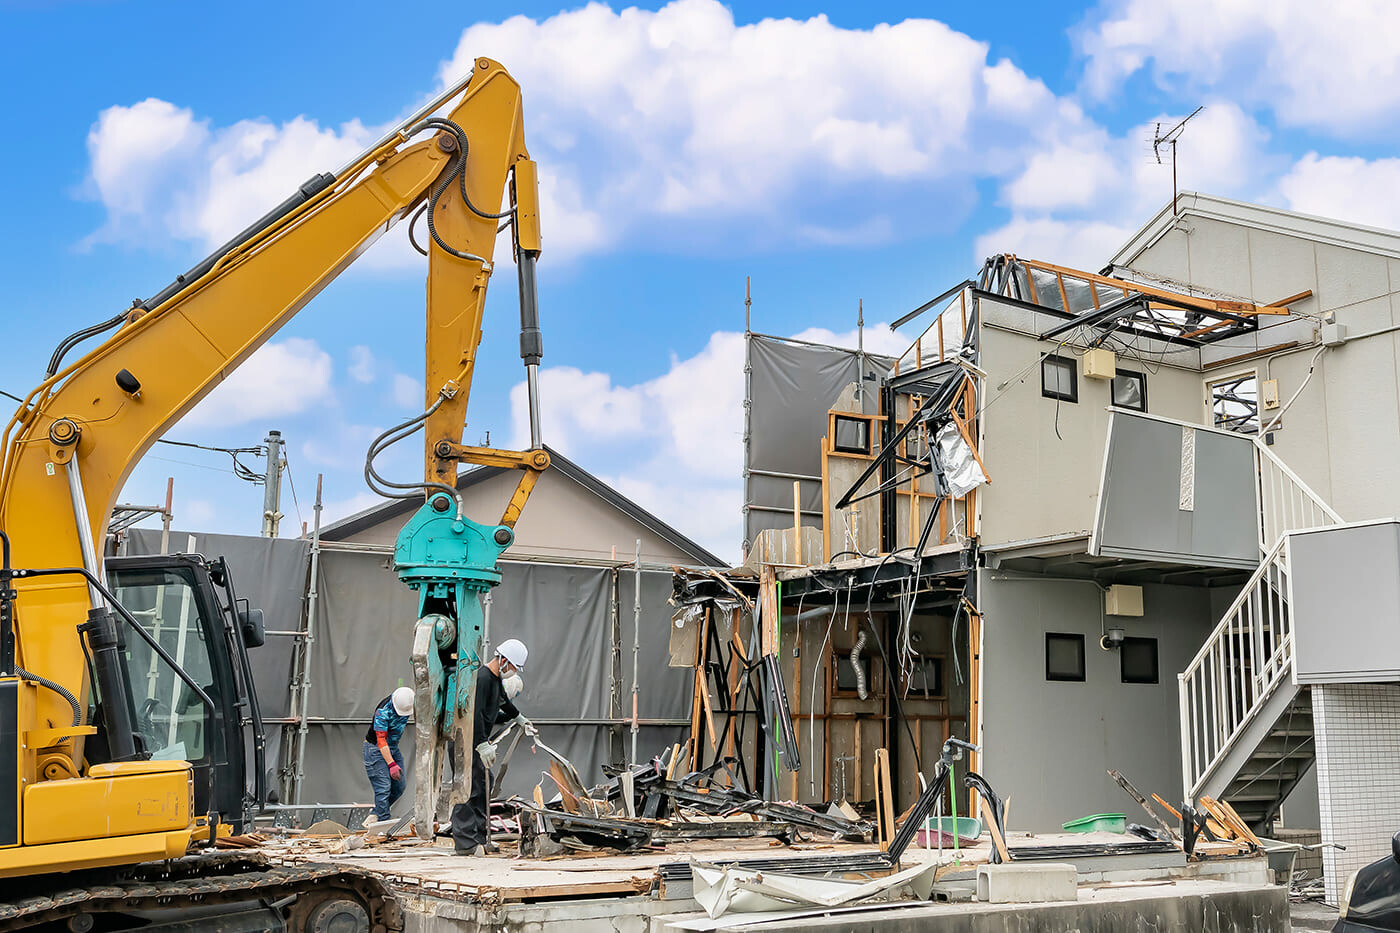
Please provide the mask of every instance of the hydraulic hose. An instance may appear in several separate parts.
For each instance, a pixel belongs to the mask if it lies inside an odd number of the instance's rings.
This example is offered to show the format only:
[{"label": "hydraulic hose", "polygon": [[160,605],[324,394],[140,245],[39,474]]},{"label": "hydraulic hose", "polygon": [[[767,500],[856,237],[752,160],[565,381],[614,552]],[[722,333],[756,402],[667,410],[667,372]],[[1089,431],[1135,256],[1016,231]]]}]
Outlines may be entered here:
[{"label": "hydraulic hose", "polygon": [[410,499],[428,490],[439,490],[451,496],[456,504],[458,518],[462,517],[465,512],[460,494],[456,488],[445,483],[429,482],[402,483],[392,482],[380,476],[374,468],[374,460],[387,447],[415,433],[419,425],[428,419],[442,405],[446,397],[440,394],[438,398],[425,412],[387,430],[373,440],[367,451],[364,470],[364,477],[371,490],[388,498]]},{"label": "hydraulic hose", "polygon": [[61,685],[49,679],[17,667],[16,674],[23,679],[43,686],[60,695],[71,707],[73,719],[72,726],[83,726],[83,711],[78,701],[71,692]]}]

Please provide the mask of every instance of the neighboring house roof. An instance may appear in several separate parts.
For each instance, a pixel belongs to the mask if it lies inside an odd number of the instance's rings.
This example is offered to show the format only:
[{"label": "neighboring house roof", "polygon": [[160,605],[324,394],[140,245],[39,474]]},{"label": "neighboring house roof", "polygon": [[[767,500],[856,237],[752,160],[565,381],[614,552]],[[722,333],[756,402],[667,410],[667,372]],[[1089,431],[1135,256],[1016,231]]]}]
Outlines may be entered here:
[{"label": "neighboring house roof", "polygon": [[1110,266],[1128,266],[1184,218],[1193,217],[1215,220],[1400,259],[1400,233],[1393,231],[1254,204],[1189,191],[1180,193],[1176,201],[1177,212],[1175,217],[1171,201],[1120,248],[1110,261]]},{"label": "neighboring house roof", "polygon": [[[726,562],[594,476],[555,450],[545,445],[551,459],[550,471],[569,479],[620,512],[692,557],[697,563],[712,567],[727,567]],[[332,541],[346,538],[390,520],[417,510],[422,500],[415,498],[400,500],[388,500],[326,526],[321,531],[321,538]],[[463,490],[511,470],[505,467],[477,467],[458,474],[457,488]]]}]

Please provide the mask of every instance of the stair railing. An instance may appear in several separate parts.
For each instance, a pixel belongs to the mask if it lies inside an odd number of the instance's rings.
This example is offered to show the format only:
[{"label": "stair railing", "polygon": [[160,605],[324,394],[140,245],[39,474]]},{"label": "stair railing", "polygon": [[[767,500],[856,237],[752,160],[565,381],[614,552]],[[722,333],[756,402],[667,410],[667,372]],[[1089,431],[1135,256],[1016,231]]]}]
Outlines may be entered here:
[{"label": "stair railing", "polygon": [[1191,799],[1199,794],[1206,778],[1228,752],[1282,680],[1290,675],[1292,656],[1292,630],[1287,601],[1288,550],[1286,537],[1281,537],[1268,552],[1185,671],[1178,676],[1184,789]]},{"label": "stair railing", "polygon": [[1258,438],[1254,441],[1256,452],[1257,480],[1261,521],[1259,526],[1261,552],[1268,553],[1283,536],[1291,531],[1344,523],[1339,515]]}]

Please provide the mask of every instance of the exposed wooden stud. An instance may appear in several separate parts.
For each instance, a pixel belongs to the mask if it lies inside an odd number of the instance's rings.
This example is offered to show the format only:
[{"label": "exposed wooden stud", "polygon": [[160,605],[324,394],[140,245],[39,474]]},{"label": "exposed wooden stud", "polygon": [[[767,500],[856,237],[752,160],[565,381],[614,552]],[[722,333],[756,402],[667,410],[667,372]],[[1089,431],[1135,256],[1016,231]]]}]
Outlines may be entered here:
[{"label": "exposed wooden stud", "polygon": [[801,496],[800,481],[794,479],[793,486],[794,547],[794,560],[799,565],[803,565],[802,544],[801,503]]},{"label": "exposed wooden stud", "polygon": [[943,318],[941,312],[936,322],[938,339],[939,353],[939,362],[945,362],[945,341],[943,327]]},{"label": "exposed wooden stud", "polygon": [[881,851],[887,850],[894,833],[894,812],[892,794],[892,784],[890,771],[888,750],[884,747],[875,751],[875,791],[877,799],[877,815]]},{"label": "exposed wooden stud", "polygon": [[1060,273],[1056,273],[1056,279],[1060,296],[1062,301],[1062,308],[1067,313],[1072,313],[1068,302],[1067,293],[1064,283],[1064,276]]}]

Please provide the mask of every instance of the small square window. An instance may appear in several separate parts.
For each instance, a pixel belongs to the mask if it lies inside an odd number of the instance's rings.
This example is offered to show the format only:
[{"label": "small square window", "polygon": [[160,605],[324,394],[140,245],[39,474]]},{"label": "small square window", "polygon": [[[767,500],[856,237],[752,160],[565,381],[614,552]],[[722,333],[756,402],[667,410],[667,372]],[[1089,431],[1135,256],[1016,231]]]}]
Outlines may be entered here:
[{"label": "small square window", "polygon": [[835,415],[834,420],[834,432],[833,449],[837,452],[870,454],[870,423],[867,419]]},{"label": "small square window", "polygon": [[[859,696],[860,684],[851,663],[850,652],[835,652],[831,658],[835,669],[835,680],[834,693],[838,695]],[[859,662],[864,678],[867,696],[881,694],[880,685],[875,682],[872,655],[867,651],[860,656]]]},{"label": "small square window", "polygon": [[1112,404],[1117,407],[1147,412],[1146,374],[1123,370],[1118,370],[1112,381]]},{"label": "small square window", "polygon": [[1077,365],[1075,359],[1051,355],[1042,360],[1042,396],[1077,403]]},{"label": "small square window", "polygon": [[1134,684],[1159,684],[1158,649],[1158,642],[1156,638],[1134,637],[1127,637],[1120,648],[1121,679],[1123,683]]},{"label": "small square window", "polygon": [[1046,680],[1054,681],[1084,682],[1086,678],[1085,669],[1085,636],[1081,634],[1059,633],[1046,633]]}]

